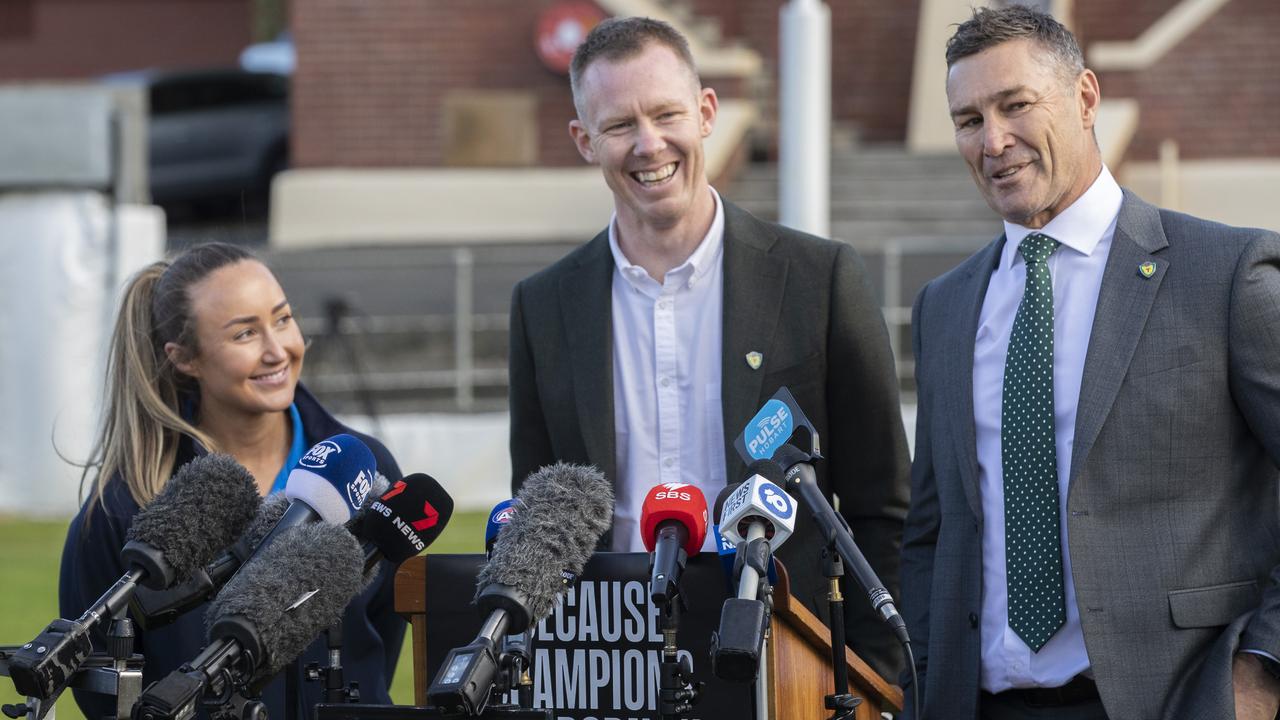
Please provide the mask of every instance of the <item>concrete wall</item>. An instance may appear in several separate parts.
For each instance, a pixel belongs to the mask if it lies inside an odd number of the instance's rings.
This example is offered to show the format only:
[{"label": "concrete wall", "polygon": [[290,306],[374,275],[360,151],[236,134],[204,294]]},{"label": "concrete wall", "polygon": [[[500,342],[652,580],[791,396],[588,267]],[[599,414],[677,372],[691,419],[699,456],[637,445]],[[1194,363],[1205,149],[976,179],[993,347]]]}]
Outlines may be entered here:
[{"label": "concrete wall", "polygon": [[1280,160],[1243,160],[1189,161],[1178,163],[1171,187],[1166,191],[1158,162],[1131,162],[1125,164],[1120,174],[1120,181],[1148,201],[1198,216],[1233,225],[1265,228],[1280,232],[1280,164]]}]

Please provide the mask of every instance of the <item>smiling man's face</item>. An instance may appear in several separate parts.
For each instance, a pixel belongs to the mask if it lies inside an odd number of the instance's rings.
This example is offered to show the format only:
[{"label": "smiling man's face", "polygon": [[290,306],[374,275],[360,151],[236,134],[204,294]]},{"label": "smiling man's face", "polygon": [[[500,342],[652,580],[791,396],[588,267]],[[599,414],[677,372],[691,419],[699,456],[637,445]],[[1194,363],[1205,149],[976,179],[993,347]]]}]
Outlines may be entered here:
[{"label": "smiling man's face", "polygon": [[1090,186],[1101,170],[1101,157],[1092,133],[1100,97],[1096,76],[1088,69],[1075,78],[1065,78],[1042,47],[1030,38],[1008,41],[955,61],[948,71],[947,93],[957,146],[974,180],[990,207],[1008,222],[1039,229],[1080,197]]},{"label": "smiling man's face", "polygon": [[703,141],[713,128],[718,103],[713,89],[701,88],[692,70],[667,46],[651,41],[640,53],[616,61],[604,58],[594,61],[584,70],[579,88],[581,116],[570,124],[570,132],[580,153],[588,161],[599,165],[613,196],[621,225],[667,231],[679,225],[699,200],[708,200]]}]

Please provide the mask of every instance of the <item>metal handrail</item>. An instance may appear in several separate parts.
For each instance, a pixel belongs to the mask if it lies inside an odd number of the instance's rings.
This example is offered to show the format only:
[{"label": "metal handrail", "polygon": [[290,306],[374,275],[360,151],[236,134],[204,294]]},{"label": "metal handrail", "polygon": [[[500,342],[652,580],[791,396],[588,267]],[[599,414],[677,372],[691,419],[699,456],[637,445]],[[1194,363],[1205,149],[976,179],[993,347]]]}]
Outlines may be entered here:
[{"label": "metal handrail", "polygon": [[[457,409],[465,411],[475,408],[476,387],[502,387],[508,380],[506,367],[483,367],[477,365],[475,335],[484,332],[505,331],[510,323],[508,313],[475,313],[475,254],[469,247],[455,248],[450,258],[455,278],[455,310],[449,314],[343,317],[337,323],[336,331],[345,334],[400,334],[452,332],[454,367],[445,369],[380,371],[363,380],[354,373],[334,373],[309,380],[315,390],[345,392],[363,388],[383,392],[452,389]],[[991,238],[904,237],[857,244],[865,251],[883,256],[882,282],[886,299],[902,298],[904,269],[909,257],[934,253],[966,252],[980,247]],[[914,374],[914,362],[909,349],[903,346],[901,330],[910,326],[912,307],[895,303],[882,306],[900,386],[906,387]],[[322,317],[300,320],[304,333],[317,334],[332,330]],[[908,401],[913,394],[908,388],[903,399]]]}]

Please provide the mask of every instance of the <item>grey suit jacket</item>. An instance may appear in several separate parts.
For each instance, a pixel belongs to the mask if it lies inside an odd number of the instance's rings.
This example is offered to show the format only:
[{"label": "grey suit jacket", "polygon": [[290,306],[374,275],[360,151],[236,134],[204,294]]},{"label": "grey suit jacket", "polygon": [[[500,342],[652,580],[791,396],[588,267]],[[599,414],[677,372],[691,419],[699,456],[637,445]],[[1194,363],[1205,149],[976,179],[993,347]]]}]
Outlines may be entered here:
[{"label": "grey suit jacket", "polygon": [[[733,483],[746,478],[746,468],[731,443],[764,402],[785,384],[817,427],[828,459],[817,464],[819,483],[829,496],[835,495],[865,555],[896,597],[898,556],[907,499],[908,461],[892,359],[883,320],[863,264],[849,245],[815,238],[758,219],[725,201],[722,398],[727,478]],[[611,325],[611,291],[614,265],[606,231],[550,267],[519,283],[513,291],[510,344],[511,453],[514,491],[529,473],[557,460],[594,464],[613,482],[616,478]],[[795,535],[778,552],[790,572],[793,593],[824,619],[827,615],[817,536],[807,513],[801,513]],[[846,600],[849,636],[856,652],[891,679],[901,667],[901,654],[892,636],[860,600],[866,595],[854,589]],[[763,366],[752,371],[744,357],[750,350],[763,353]]]},{"label": "grey suit jacket", "polygon": [[[1234,228],[1152,207],[1126,191],[1104,275],[1084,369],[1066,503],[1072,571],[1087,652],[1108,716],[1130,720],[1234,717],[1229,658],[1238,646],[1280,653],[1280,521],[1276,462],[1280,455],[1280,236],[1266,231]],[[920,291],[913,313],[919,404],[911,504],[904,541],[902,603],[917,655],[925,712],[910,717],[974,719],[979,690],[979,623],[982,588],[981,510],[972,399],[973,353],[978,314],[1003,241],[1002,237]],[[1148,260],[1156,265],[1149,279],[1137,270]]]}]

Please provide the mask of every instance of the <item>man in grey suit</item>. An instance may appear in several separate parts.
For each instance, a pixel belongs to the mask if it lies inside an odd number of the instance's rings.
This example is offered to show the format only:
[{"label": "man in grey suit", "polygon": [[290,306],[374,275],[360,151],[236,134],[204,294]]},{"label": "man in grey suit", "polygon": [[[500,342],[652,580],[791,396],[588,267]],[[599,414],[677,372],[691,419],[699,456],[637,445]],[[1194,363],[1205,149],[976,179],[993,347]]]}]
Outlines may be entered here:
[{"label": "man in grey suit", "polygon": [[[654,484],[673,482],[697,485],[710,504],[724,487],[746,479],[746,468],[731,447],[734,438],[778,387],[787,386],[817,427],[828,459],[818,467],[820,485],[838,504],[873,567],[895,592],[902,520],[906,509],[908,462],[888,335],[864,267],[852,248],[764,222],[718,197],[706,179],[702,143],[713,127],[718,103],[714,90],[701,86],[685,39],[664,23],[642,18],[608,20],[595,28],[576,53],[571,72],[577,116],[569,130],[583,158],[598,165],[615,198],[615,216],[607,229],[554,265],[516,285],[512,298],[510,348],[511,453],[514,489],[537,467],[559,460],[595,464],[613,482],[617,498],[609,547],[619,552],[642,549],[638,524],[643,497]],[[803,512],[796,533],[779,551],[790,572],[793,593],[821,617],[826,616],[826,592],[815,529]],[[901,668],[901,650],[852,588],[846,615],[853,649],[889,678]],[[702,548],[714,551],[713,537]]]},{"label": "man in grey suit", "polygon": [[922,709],[910,707],[912,718],[1112,718],[1116,720],[1275,718],[1280,689],[1280,588],[1277,460],[1280,456],[1280,238],[1275,233],[1229,227],[1154,207],[1121,189],[1103,164],[1093,131],[1100,90],[1070,32],[1048,16],[1016,5],[1000,10],[979,9],[948,41],[948,99],[958,147],[986,201],[1005,219],[1005,235],[920,291],[912,314],[919,400],[911,505],[904,537],[902,605],[916,651]]}]

